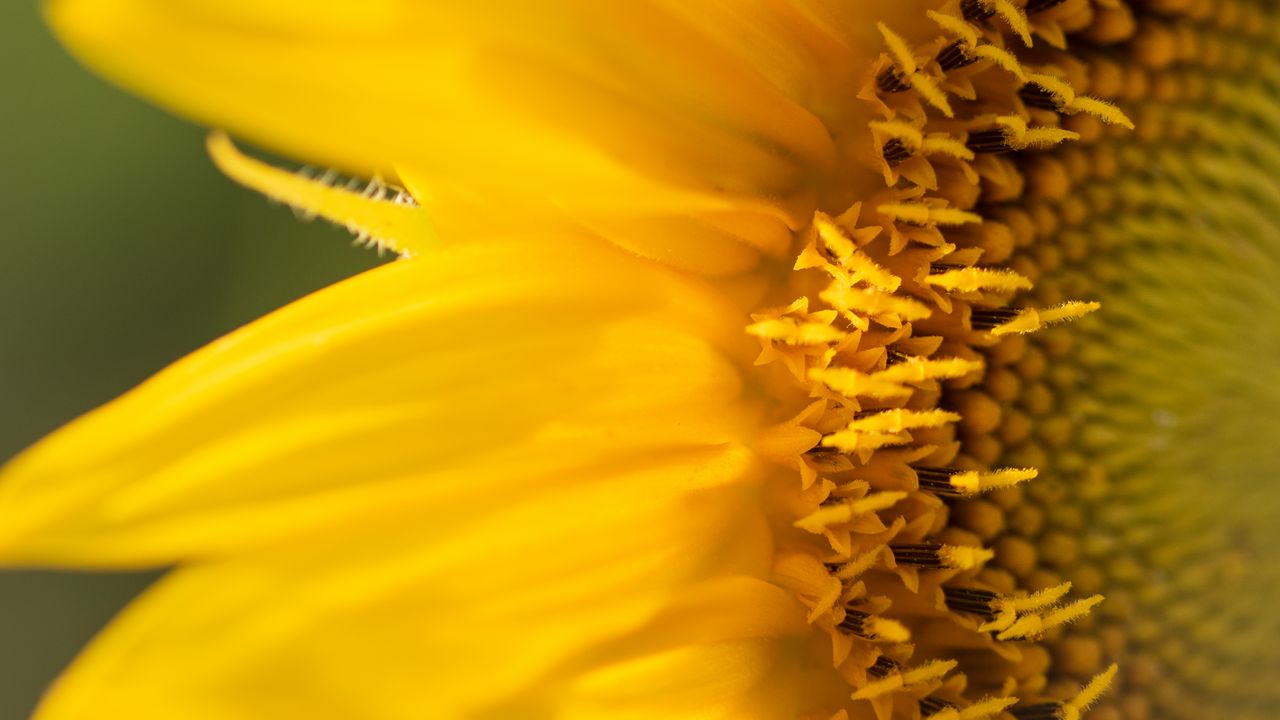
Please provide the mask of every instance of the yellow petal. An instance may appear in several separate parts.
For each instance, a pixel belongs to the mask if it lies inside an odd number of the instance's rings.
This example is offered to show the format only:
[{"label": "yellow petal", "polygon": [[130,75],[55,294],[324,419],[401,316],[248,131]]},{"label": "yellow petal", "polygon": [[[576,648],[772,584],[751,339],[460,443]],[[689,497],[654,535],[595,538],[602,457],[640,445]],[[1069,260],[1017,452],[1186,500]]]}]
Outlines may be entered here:
[{"label": "yellow petal", "polygon": [[[394,509],[378,522],[231,559],[179,569],[150,591],[97,639],[54,689],[37,718],[48,720],[91,718],[383,718],[550,717],[558,704],[610,706],[619,695],[648,693],[653,705],[677,705],[690,692],[701,705],[732,704],[765,679],[761,672],[783,659],[773,638],[803,629],[800,607],[785,592],[743,573],[766,573],[770,544],[757,500],[737,482],[742,466],[713,452],[646,463],[640,468],[610,465],[579,473],[574,484],[530,483],[519,492],[496,495],[474,491],[429,517]],[[678,674],[709,654],[719,658],[718,688],[692,688]],[[626,678],[644,678],[650,687],[620,688]],[[475,478],[462,474],[455,482],[464,488]]]},{"label": "yellow petal", "polygon": [[532,4],[515,0],[496,3],[423,3],[410,0],[377,0],[367,3],[127,0],[57,0],[49,6],[50,21],[73,52],[112,79],[179,112],[298,157],[368,175],[409,167],[431,183],[474,190],[516,188],[560,206],[585,210],[624,207],[736,210],[752,206],[798,227],[811,215],[816,179],[836,166],[832,144],[821,122],[758,71],[767,58],[758,48],[750,63],[702,25],[715,18],[655,1],[605,5],[579,0]]},{"label": "yellow petal", "polygon": [[261,192],[273,200],[287,204],[305,215],[318,216],[341,225],[378,246],[408,256],[436,245],[436,234],[427,213],[402,192],[388,198],[380,196],[378,185],[371,184],[364,192],[338,187],[276,168],[241,153],[224,133],[214,132],[207,139],[207,148],[211,158],[219,169],[238,182]]},{"label": "yellow petal", "polygon": [[[574,703],[563,717],[584,720],[603,717],[642,720],[655,717],[674,718],[711,718],[786,717],[781,715],[768,715],[755,706],[742,706],[744,698],[757,698],[752,689],[765,684],[777,661],[775,643],[754,639],[703,646],[690,646],[642,657],[604,669],[584,678],[579,687],[574,688]],[[766,699],[761,692],[758,699]]]},{"label": "yellow petal", "polygon": [[852,10],[817,1],[790,4],[759,0],[732,3],[653,0],[606,5],[580,0],[437,3],[385,0],[362,3],[231,0],[50,0],[48,19],[74,54],[118,83],[188,116],[311,163],[334,166],[367,177],[394,179],[410,188],[443,241],[489,236],[495,228],[551,227],[596,232],[643,256],[702,273],[732,274],[755,266],[761,251],[778,256],[819,205],[842,206],[879,186],[877,173],[850,159],[866,154],[865,135],[837,129],[866,126],[874,109],[849,90],[863,82],[883,43],[872,20],[884,20],[907,33],[925,22],[910,4],[878,2]]},{"label": "yellow petal", "polygon": [[523,490],[527,483],[568,484],[580,469],[615,466],[710,448],[722,450],[749,436],[756,416],[741,396],[739,375],[724,353],[754,354],[737,315],[674,274],[597,242],[549,241],[537,243],[480,244],[379,268],[306,298],[184,359],[120,399],[61,430],[17,458],[0,473],[0,560],[12,564],[143,565],[225,553],[341,520],[354,523],[402,505],[444,508],[458,497],[495,497]]}]

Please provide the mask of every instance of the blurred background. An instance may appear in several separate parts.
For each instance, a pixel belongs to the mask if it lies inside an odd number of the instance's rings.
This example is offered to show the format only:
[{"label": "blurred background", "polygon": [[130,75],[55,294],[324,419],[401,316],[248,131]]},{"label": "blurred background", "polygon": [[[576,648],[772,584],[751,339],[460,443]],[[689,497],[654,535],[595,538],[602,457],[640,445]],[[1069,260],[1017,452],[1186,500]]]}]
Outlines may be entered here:
[{"label": "blurred background", "polygon": [[[183,354],[291,300],[377,263],[375,253],[353,247],[347,232],[319,223],[300,223],[292,213],[232,184],[214,170],[203,152],[203,130],[173,118],[108,86],[71,62],[44,27],[34,0],[8,0],[0,5],[0,198],[0,459],[7,459],[51,430],[124,391]],[[101,626],[155,576],[145,575],[0,572],[0,720],[27,718],[45,686]]]}]

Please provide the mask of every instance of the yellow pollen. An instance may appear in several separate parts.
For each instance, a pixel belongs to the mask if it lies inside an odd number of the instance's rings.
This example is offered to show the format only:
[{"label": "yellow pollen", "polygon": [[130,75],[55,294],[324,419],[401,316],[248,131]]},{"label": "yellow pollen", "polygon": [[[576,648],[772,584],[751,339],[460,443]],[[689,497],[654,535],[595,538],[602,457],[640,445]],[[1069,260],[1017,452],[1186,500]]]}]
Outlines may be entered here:
[{"label": "yellow pollen", "polygon": [[1038,476],[1038,470],[1031,468],[1008,468],[988,472],[976,471],[968,471],[952,475],[949,480],[950,484],[960,493],[964,495],[976,495],[1000,488],[1009,487],[1025,481],[1033,479]]},{"label": "yellow pollen", "polygon": [[945,94],[939,88],[937,82],[933,77],[917,72],[919,68],[911,49],[903,39],[891,30],[883,23],[877,23],[877,27],[889,50],[889,53],[899,72],[904,75],[907,82],[931,105],[948,117],[952,116],[953,112]]},{"label": "yellow pollen", "polygon": [[925,15],[935,22],[945,32],[963,39],[970,48],[977,46],[981,39],[981,34],[977,28],[959,17],[942,13],[934,10],[928,10]]},{"label": "yellow pollen", "polygon": [[822,507],[795,523],[796,527],[814,532],[820,532],[830,526],[849,522],[858,517],[890,508],[908,496],[906,492],[884,492],[875,494],[856,500]]},{"label": "yellow pollen", "polygon": [[966,570],[980,567],[994,557],[994,552],[989,549],[957,546],[943,546],[938,553],[946,566],[952,568],[960,570]]},{"label": "yellow pollen", "polygon": [[932,310],[922,302],[908,297],[881,292],[867,288],[856,288],[845,285],[832,285],[820,293],[819,297],[841,312],[843,316],[865,329],[865,325],[858,318],[869,316],[892,327],[898,325],[897,320],[915,321],[930,317]]},{"label": "yellow pollen", "polygon": [[1013,115],[996,117],[994,123],[1005,132],[1005,140],[1009,147],[1016,150],[1037,149],[1046,149],[1070,141],[1079,139],[1079,134],[1073,131],[1052,127],[1031,127],[1023,117]]},{"label": "yellow pollen", "polygon": [[1017,702],[1017,698],[987,698],[959,711],[957,715],[957,720],[985,720],[994,716],[1013,705]]},{"label": "yellow pollen", "polygon": [[1085,96],[1078,96],[1068,83],[1052,75],[1033,73],[1027,75],[1026,81],[1042,88],[1050,94],[1058,111],[1068,115],[1080,112],[1089,114],[1110,125],[1118,125],[1127,129],[1134,129],[1134,124],[1125,114],[1111,103]]},{"label": "yellow pollen", "polygon": [[884,554],[884,550],[878,549],[859,556],[840,566],[835,573],[835,577],[841,580],[851,580],[874,567],[881,559]]},{"label": "yellow pollen", "polygon": [[1029,25],[1024,11],[1009,0],[977,0],[981,4],[987,6],[1008,23],[1011,28],[1027,47],[1033,46]]},{"label": "yellow pollen", "polygon": [[1087,709],[1100,699],[1110,686],[1119,670],[1118,664],[1111,664],[1106,670],[1095,677],[1071,700],[1064,705],[1063,720],[1079,720]]},{"label": "yellow pollen", "polygon": [[885,292],[892,292],[898,289],[902,280],[884,269],[859,250],[844,230],[831,218],[820,213],[815,216],[814,223],[819,239],[831,254],[837,266],[851,272],[855,279],[864,281]]},{"label": "yellow pollen", "polygon": [[1097,310],[1101,307],[1100,303],[1072,301],[1064,303],[1045,310],[1037,311],[1033,309],[1024,310],[1013,320],[992,329],[991,334],[997,336],[1009,334],[1022,334],[1034,332],[1052,324],[1074,320],[1089,314]]},{"label": "yellow pollen", "polygon": [[998,632],[997,638],[1001,640],[1022,639],[1034,639],[1040,637],[1045,632],[1057,626],[1069,623],[1084,616],[1094,607],[1103,601],[1103,596],[1096,595],[1069,604],[1042,614],[1033,613],[1021,616],[1007,628]]},{"label": "yellow pollen", "polygon": [[809,373],[809,378],[824,384],[832,390],[851,397],[864,396],[889,398],[910,396],[915,390],[908,385],[930,381],[960,377],[981,370],[983,366],[981,361],[954,358],[934,360],[913,357],[879,372],[865,373],[853,368],[840,367],[814,368]]},{"label": "yellow pollen", "polygon": [[870,699],[882,696],[895,691],[916,686],[938,678],[951,671],[958,664],[953,660],[947,661],[933,661],[912,669],[893,672],[883,679],[871,681],[851,695],[854,700]]},{"label": "yellow pollen", "polygon": [[975,213],[951,208],[941,207],[918,203],[892,203],[878,206],[877,211],[898,221],[919,225],[956,226],[971,224],[981,224],[983,218]]},{"label": "yellow pollen", "polygon": [[902,38],[892,31],[883,23],[877,23],[877,28],[885,41],[892,58],[902,72],[910,74],[917,72],[917,67],[913,51]]},{"label": "yellow pollen", "polygon": [[909,642],[911,638],[910,632],[902,623],[892,620],[881,618],[872,618],[867,622],[866,627],[871,635],[878,641],[892,643],[902,643]]},{"label": "yellow pollen", "polygon": [[958,358],[929,359],[917,357],[910,357],[877,373],[876,378],[902,383],[918,383],[930,380],[951,379],[962,377],[971,373],[980,372],[984,366],[983,361]]},{"label": "yellow pollen", "polygon": [[774,318],[757,322],[747,327],[749,335],[781,342],[791,345],[821,345],[835,343],[847,338],[848,334],[829,324],[813,322],[799,322],[792,318]]},{"label": "yellow pollen", "polygon": [[1017,612],[1023,612],[1036,610],[1050,606],[1056,603],[1068,594],[1072,588],[1072,583],[1064,582],[1055,586],[1024,596],[1017,596],[1004,599],[998,602],[998,606],[1002,609]]},{"label": "yellow pollen", "polygon": [[969,161],[975,158],[974,152],[968,148],[959,140],[950,136],[930,134],[923,138],[920,146],[922,154],[944,156],[960,160]]},{"label": "yellow pollen", "polygon": [[846,429],[850,431],[863,432],[898,432],[911,429],[935,427],[960,420],[960,415],[944,410],[934,410],[920,411],[905,409],[894,409],[881,412],[875,412],[865,417],[851,421]]},{"label": "yellow pollen", "polygon": [[926,277],[924,282],[944,289],[965,292],[971,292],[979,290],[1005,291],[1005,292],[1029,289],[1032,285],[1031,281],[1011,270],[1003,269],[970,267],[952,270]]}]

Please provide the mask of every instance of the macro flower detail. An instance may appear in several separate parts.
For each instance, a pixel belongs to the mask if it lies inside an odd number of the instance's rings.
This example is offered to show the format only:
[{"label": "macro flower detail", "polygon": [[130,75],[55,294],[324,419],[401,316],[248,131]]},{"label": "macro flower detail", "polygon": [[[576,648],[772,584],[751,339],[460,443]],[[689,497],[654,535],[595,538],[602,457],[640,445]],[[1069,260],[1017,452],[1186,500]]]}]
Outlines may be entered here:
[{"label": "macro flower detail", "polygon": [[[1280,308],[1279,56],[1272,40],[1280,19],[1268,5],[1237,0],[988,0],[582,3],[348,3],[58,0],[48,14],[71,51],[119,83],[211,126],[209,155],[228,177],[397,255],[397,260],[310,296],[212,344],[18,456],[0,476],[0,561],[14,566],[174,568],[98,637],[50,692],[37,717],[631,718],[684,717],[927,720],[1269,717],[1277,691],[1256,679],[1280,665],[1274,612],[1280,567],[1258,556],[1275,538],[1274,491],[1257,482],[1280,460],[1262,432],[1280,402],[1269,372],[1280,349],[1275,324],[1232,325]],[[231,135],[334,169],[317,177],[255,159]]]}]

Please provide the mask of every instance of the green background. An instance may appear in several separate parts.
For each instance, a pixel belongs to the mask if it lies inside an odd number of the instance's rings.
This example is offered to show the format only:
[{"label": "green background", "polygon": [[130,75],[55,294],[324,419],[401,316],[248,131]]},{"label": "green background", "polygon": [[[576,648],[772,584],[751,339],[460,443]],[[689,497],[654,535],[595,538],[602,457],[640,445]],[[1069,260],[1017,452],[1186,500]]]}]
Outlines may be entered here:
[{"label": "green background", "polygon": [[[377,263],[376,254],[353,247],[348,233],[323,224],[299,222],[292,213],[232,184],[213,169],[203,150],[204,130],[173,118],[107,85],[72,62],[43,26],[35,3],[7,0],[0,7],[0,458],[7,458],[56,427],[115,396],[182,355],[288,301]],[[0,572],[0,720],[26,718],[45,686],[104,622],[152,577],[139,575]]]}]

